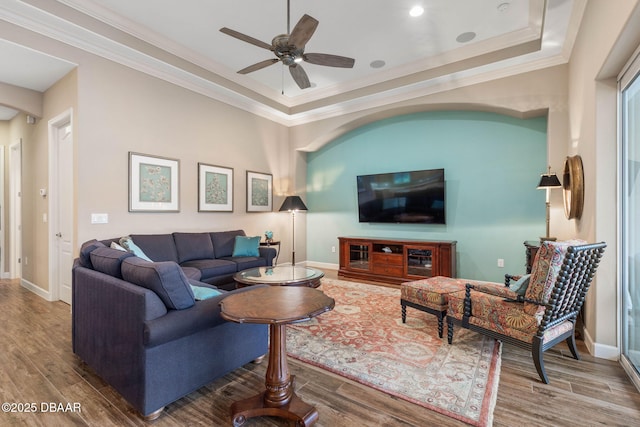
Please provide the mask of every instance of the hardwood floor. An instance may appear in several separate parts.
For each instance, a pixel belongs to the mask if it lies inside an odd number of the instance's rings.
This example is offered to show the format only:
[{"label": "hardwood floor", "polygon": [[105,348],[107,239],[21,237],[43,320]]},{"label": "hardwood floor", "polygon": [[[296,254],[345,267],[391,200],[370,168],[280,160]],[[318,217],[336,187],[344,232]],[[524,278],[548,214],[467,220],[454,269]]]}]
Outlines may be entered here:
[{"label": "hardwood floor", "polygon": [[[109,387],[72,353],[70,307],[62,302],[48,302],[19,286],[16,281],[0,281],[0,396],[2,403],[16,403],[14,409],[23,409],[25,404],[35,404],[38,413],[6,412],[0,413],[0,426],[207,426],[230,426],[229,409],[232,402],[252,395],[263,388],[266,363],[259,365],[249,364],[169,405],[158,420],[146,423]],[[581,344],[582,361],[572,359],[566,347],[550,350],[544,356],[551,384],[547,385],[540,382],[529,354],[516,347],[504,345],[499,390],[494,416],[494,426],[640,426],[640,396],[618,363],[592,358]],[[297,393],[307,402],[317,406],[320,416],[317,426],[458,426],[463,424],[449,418],[321,370],[290,359],[289,365],[297,380]],[[287,426],[285,421],[265,417],[247,421],[246,426]]]}]

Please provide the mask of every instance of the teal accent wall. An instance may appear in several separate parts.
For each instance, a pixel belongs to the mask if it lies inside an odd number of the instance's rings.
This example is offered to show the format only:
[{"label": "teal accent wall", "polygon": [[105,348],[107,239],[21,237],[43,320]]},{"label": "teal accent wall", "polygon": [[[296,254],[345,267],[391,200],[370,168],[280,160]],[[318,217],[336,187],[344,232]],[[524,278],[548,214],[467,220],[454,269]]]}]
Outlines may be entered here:
[{"label": "teal accent wall", "polygon": [[[339,137],[316,152],[308,153],[307,186],[307,257],[309,261],[338,264],[338,236],[360,236],[457,241],[458,277],[502,282],[505,273],[523,274],[525,261],[524,240],[536,240],[545,233],[545,192],[536,188],[540,176],[546,169],[547,147],[547,118],[542,117],[525,120],[493,113],[456,111],[438,111],[399,116],[369,124]],[[358,223],[356,175],[437,168],[445,168],[447,225],[384,224]],[[496,267],[498,258],[504,259],[505,268]]]}]

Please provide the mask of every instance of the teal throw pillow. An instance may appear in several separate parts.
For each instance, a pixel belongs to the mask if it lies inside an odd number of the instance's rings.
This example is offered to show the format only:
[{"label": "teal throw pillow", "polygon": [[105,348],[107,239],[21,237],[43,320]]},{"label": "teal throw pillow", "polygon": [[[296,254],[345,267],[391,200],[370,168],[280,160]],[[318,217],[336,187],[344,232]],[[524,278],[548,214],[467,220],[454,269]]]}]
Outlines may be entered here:
[{"label": "teal throw pillow", "polygon": [[199,286],[190,285],[194,295],[194,299],[198,301],[199,300],[205,300],[222,294],[222,292],[216,289]]},{"label": "teal throw pillow", "polygon": [[236,236],[234,248],[232,256],[235,257],[259,257],[259,245],[261,236],[250,237],[246,236]]},{"label": "teal throw pillow", "polygon": [[147,261],[153,262],[143,251],[142,249],[135,244],[130,236],[126,236],[121,238],[119,242],[121,246],[125,248],[129,252],[134,254],[134,255]]},{"label": "teal throw pillow", "polygon": [[528,287],[531,274],[529,274],[521,276],[521,278],[511,284],[510,283],[509,289],[521,296],[524,296]]}]

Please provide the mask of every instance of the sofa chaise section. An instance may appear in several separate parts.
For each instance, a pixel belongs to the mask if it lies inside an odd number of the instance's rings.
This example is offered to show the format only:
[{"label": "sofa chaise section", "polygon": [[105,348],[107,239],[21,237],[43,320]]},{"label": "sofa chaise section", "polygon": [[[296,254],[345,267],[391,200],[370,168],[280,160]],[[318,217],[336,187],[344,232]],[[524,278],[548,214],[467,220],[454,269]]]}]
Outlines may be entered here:
[{"label": "sofa chaise section", "polygon": [[[228,295],[248,290],[244,288],[231,291],[216,290],[214,286],[188,279],[174,261],[152,262],[145,261],[129,253],[106,247],[100,242],[82,245],[81,255],[74,263],[72,280],[72,333],[73,351],[105,381],[115,389],[144,417],[153,418],[167,405],[233,370],[262,357],[268,350],[268,330],[266,325],[242,324],[224,321],[220,314],[219,301]],[[220,294],[209,299],[198,301],[193,300],[193,293],[187,290],[191,284],[212,289]],[[157,291],[158,284],[164,287],[171,293],[178,289],[182,293],[180,298]]]}]

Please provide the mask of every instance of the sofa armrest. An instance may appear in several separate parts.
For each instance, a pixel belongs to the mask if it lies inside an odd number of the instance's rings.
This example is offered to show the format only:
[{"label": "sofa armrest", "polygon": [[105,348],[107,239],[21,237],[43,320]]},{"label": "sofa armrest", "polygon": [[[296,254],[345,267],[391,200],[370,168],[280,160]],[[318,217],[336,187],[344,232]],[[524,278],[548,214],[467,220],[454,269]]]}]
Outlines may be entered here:
[{"label": "sofa armrest", "polygon": [[143,380],[142,376],[144,372],[143,339],[144,321],[156,317],[163,317],[167,309],[157,295],[151,291],[99,272],[75,264],[72,273],[72,337],[73,351],[99,375],[112,385],[129,401],[136,402],[140,400],[140,385]]}]

